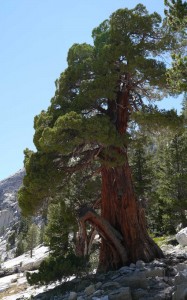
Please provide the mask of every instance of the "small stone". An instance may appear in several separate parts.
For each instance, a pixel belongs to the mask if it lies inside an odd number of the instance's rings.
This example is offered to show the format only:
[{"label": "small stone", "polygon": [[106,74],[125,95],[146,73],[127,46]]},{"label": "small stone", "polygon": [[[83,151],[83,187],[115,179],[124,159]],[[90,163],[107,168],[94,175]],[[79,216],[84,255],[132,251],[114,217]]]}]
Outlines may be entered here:
[{"label": "small stone", "polygon": [[100,300],[109,300],[109,299],[108,295],[105,295],[101,297]]},{"label": "small stone", "polygon": [[138,260],[136,263],[136,267],[139,268],[144,268],[145,266],[145,262],[141,260]]},{"label": "small stone", "polygon": [[129,267],[133,269],[137,267],[136,266],[134,263],[131,263]]},{"label": "small stone", "polygon": [[134,271],[134,267],[133,269],[127,266],[125,266],[121,268],[120,267],[119,271],[121,274],[125,274],[132,273]]},{"label": "small stone", "polygon": [[187,270],[187,264],[181,263],[179,263],[176,267],[177,271],[182,271]]},{"label": "small stone", "polygon": [[17,282],[17,278],[13,278],[12,280],[11,278],[11,283],[16,283]]},{"label": "small stone", "polygon": [[168,272],[169,276],[176,276],[178,273],[177,269],[173,267],[168,267],[167,270],[167,274]]},{"label": "small stone", "polygon": [[117,282],[108,282],[102,285],[103,290],[104,289],[113,289],[120,288],[120,284]]},{"label": "small stone", "polygon": [[150,264],[154,267],[166,267],[166,264],[164,262],[156,260],[155,260]]},{"label": "small stone", "polygon": [[156,277],[156,276],[160,277],[164,277],[165,275],[165,270],[164,268],[156,267],[154,268],[147,268],[145,271],[145,276],[148,277]]},{"label": "small stone", "polygon": [[102,286],[102,283],[100,282],[98,282],[95,284],[95,288],[98,289]]},{"label": "small stone", "polygon": [[93,297],[98,297],[102,296],[103,292],[103,290],[98,290],[93,293]]},{"label": "small stone", "polygon": [[69,300],[77,300],[77,293],[75,292],[70,292],[68,299]]},{"label": "small stone", "polygon": [[88,296],[94,293],[95,291],[95,286],[93,285],[91,285],[87,287],[84,291],[87,296]]}]

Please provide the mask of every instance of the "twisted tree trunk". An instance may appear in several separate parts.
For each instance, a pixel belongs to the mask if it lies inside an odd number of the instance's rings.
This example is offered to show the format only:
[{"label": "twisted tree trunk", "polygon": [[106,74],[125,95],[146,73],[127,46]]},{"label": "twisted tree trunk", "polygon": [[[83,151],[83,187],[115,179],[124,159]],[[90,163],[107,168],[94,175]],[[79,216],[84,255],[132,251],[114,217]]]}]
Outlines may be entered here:
[{"label": "twisted tree trunk", "polygon": [[131,262],[135,262],[140,259],[146,262],[148,262],[156,258],[163,257],[163,253],[160,249],[149,236],[147,232],[144,210],[136,200],[132,184],[130,169],[127,161],[123,166],[109,169],[105,168],[102,169],[102,200],[101,209],[102,217],[109,222],[111,226],[117,230],[121,234],[122,238],[121,243],[127,256],[124,264],[117,250],[111,251],[110,243],[108,243],[106,239],[102,239],[102,243],[100,251],[100,259],[99,268],[105,271],[111,269],[116,269],[125,264],[129,264]]},{"label": "twisted tree trunk", "polygon": [[[133,187],[131,172],[128,162],[127,152],[127,148],[124,144],[124,148],[111,148],[126,159],[123,165],[112,168],[102,167],[101,176],[102,174],[102,189],[101,212],[101,216],[110,223],[110,225],[114,228],[121,234],[123,239],[121,243],[125,250],[127,256],[125,264],[132,262],[136,262],[139,258],[147,262],[152,260],[155,258],[163,257],[163,254],[161,250],[148,235],[146,225],[144,210],[139,204],[136,199]],[[117,95],[116,106],[116,129],[120,135],[125,136],[128,127],[129,115],[132,110],[132,82],[129,74],[123,77],[120,87],[120,90]],[[111,246],[106,239],[102,239],[102,243],[100,253],[100,259],[99,268],[103,270],[115,269],[123,265],[124,263],[116,249],[111,250]],[[114,106],[109,106],[108,111],[112,110],[111,115],[114,114]]]},{"label": "twisted tree trunk", "polygon": [[[127,146],[121,147],[110,146],[111,153],[122,156],[125,162],[121,165],[117,162],[115,167],[107,167],[107,158],[110,166],[110,159],[113,159],[115,164],[115,158],[106,157],[106,154],[101,152],[100,155],[104,157],[106,163],[101,167],[102,185],[101,210],[101,217],[91,210],[87,208],[80,217],[82,224],[83,232],[85,232],[85,223],[88,222],[97,230],[102,238],[102,242],[100,250],[99,265],[99,270],[104,271],[118,268],[140,259],[146,262],[148,262],[156,258],[164,257],[161,250],[148,235],[146,225],[146,221],[143,207],[141,207],[135,196],[130,168],[128,163],[127,150]],[[117,100],[109,102],[108,109],[108,114],[113,122],[113,116],[116,115],[115,121],[116,131],[122,136],[126,136],[128,125],[129,115],[132,110],[130,99],[132,100],[131,93],[132,84],[128,74],[123,77],[123,84],[120,85],[120,90],[117,95]]]}]

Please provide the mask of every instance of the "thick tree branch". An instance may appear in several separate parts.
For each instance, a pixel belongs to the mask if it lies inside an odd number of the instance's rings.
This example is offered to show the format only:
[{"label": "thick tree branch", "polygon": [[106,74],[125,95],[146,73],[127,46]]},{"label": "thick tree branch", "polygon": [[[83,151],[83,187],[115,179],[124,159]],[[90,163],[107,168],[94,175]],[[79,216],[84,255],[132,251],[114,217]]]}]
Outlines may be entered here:
[{"label": "thick tree branch", "polygon": [[120,233],[115,229],[104,219],[101,216],[97,215],[93,209],[86,207],[85,207],[79,210],[79,219],[81,223],[89,222],[91,225],[95,227],[98,232],[111,248],[115,248],[119,255],[123,264],[127,263],[127,254],[125,249],[121,242],[123,239]]}]

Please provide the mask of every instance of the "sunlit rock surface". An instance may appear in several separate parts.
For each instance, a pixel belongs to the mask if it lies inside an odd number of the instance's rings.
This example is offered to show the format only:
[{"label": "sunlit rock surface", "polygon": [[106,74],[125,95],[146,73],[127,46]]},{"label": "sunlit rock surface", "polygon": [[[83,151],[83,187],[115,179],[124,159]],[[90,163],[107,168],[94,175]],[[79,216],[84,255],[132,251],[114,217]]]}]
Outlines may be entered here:
[{"label": "sunlit rock surface", "polygon": [[14,250],[12,249],[7,252],[7,242],[8,236],[10,236],[15,229],[15,225],[18,224],[20,217],[20,211],[17,200],[17,193],[22,184],[23,178],[25,174],[25,173],[24,169],[19,170],[19,171],[5,179],[1,181],[0,182],[0,257],[1,261],[14,257]]},{"label": "sunlit rock surface", "polygon": [[11,176],[1,181],[0,182],[0,237],[5,232],[7,228],[9,228],[18,221],[18,220],[20,213],[17,201],[17,192],[22,184],[23,178],[23,177],[25,173],[24,169],[22,169],[17,172]]},{"label": "sunlit rock surface", "polygon": [[187,227],[185,227],[176,234],[176,238],[178,242],[181,246],[187,246]]}]

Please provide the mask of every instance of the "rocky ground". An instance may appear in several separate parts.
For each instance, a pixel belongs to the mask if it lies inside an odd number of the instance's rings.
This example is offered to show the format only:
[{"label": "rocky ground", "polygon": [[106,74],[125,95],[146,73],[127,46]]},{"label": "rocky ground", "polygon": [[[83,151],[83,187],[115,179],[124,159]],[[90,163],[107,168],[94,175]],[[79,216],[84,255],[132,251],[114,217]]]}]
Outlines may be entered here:
[{"label": "rocky ground", "polygon": [[[157,300],[162,299],[183,300],[187,299],[187,247],[167,245],[162,247],[166,254],[166,258],[159,260],[155,260],[150,263],[144,263],[143,261],[139,261],[127,267],[123,267],[115,272],[109,272],[106,274],[88,275],[82,278],[75,278],[63,283],[56,283],[56,288],[54,284],[47,287],[31,287],[27,284],[25,276],[25,271],[30,265],[30,270],[32,265],[25,262],[23,263],[19,273],[14,273],[10,275],[0,278],[0,299],[5,300],[28,299],[43,300],[47,299],[52,300],[107,300]],[[10,262],[5,263],[10,267]],[[34,260],[37,261],[36,254]],[[9,283],[7,283],[7,278],[9,278]],[[4,265],[4,270],[6,269],[6,265]],[[37,251],[40,252],[39,247]]]}]

